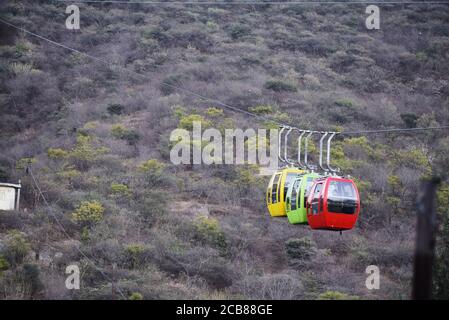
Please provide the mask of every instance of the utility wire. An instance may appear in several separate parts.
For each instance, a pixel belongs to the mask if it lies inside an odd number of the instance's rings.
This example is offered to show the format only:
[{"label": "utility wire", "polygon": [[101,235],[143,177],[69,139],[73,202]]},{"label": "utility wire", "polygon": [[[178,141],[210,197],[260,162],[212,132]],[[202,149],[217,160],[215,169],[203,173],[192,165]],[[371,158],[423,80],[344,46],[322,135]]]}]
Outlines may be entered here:
[{"label": "utility wire", "polygon": [[83,55],[87,56],[99,62],[105,62],[99,58],[95,57],[83,52],[73,48],[66,46],[65,45],[47,38],[33,32],[27,30],[21,27],[19,27],[1,18],[0,17],[0,22],[1,22],[11,27],[38,38],[42,40],[46,41],[52,44],[66,49],[77,53]]},{"label": "utility wire", "polygon": [[[48,209],[50,213],[61,229],[64,234],[70,239],[73,239],[68,233],[63,225],[57,216],[53,211],[52,207],[51,207],[42,191],[38,182],[34,175],[30,165],[27,166],[27,171],[30,175],[32,179],[34,184]],[[95,269],[109,282],[113,285],[113,280],[109,276],[104,273],[102,269],[97,266],[93,260],[89,257],[77,246],[75,246],[77,250]],[[122,298],[125,300],[128,300],[118,285],[117,290]]]},{"label": "utility wire", "polygon": [[[28,30],[21,27],[15,25],[1,18],[0,17],[0,22],[1,22],[11,27],[48,42],[54,45],[79,54],[94,60],[105,65],[110,68],[114,67],[143,78],[148,81],[148,76],[142,74],[117,64],[111,63],[110,62],[89,54],[73,48],[52,40]],[[274,119],[257,114],[251,112],[246,110],[235,107],[221,101],[200,94],[189,89],[176,86],[166,82],[162,82],[161,85],[171,88],[176,90],[185,92],[202,99],[219,105],[230,110],[252,116],[256,118],[274,123],[280,126],[285,126],[289,127],[290,125],[280,122]]]},{"label": "utility wire", "polygon": [[[249,111],[232,106],[219,100],[202,95],[189,89],[173,85],[166,82],[161,82],[162,85],[176,90],[185,92],[189,94],[200,98],[206,101],[212,102],[232,111],[241,113],[263,120],[271,122],[283,127],[296,129],[300,131],[304,131],[323,134],[323,131],[309,130],[303,130],[288,124],[283,123],[269,117],[253,113]],[[110,68],[115,67],[148,80],[148,77],[139,73],[117,64],[112,63],[79,50],[73,48],[52,40],[28,30],[13,24],[1,18],[0,21],[1,22],[11,27],[48,42],[56,46],[58,46],[70,51],[80,54],[105,65]],[[375,130],[340,132],[337,134],[346,135],[373,134],[377,133],[404,132],[413,131],[438,130],[449,129],[449,126],[437,126],[439,127],[416,128],[396,128]]]},{"label": "utility wire", "polygon": [[62,2],[95,4],[138,4],[161,5],[168,5],[172,4],[179,5],[318,5],[341,4],[365,4],[363,5],[375,4],[379,5],[384,4],[391,4],[395,5],[402,4],[412,5],[429,4],[449,4],[449,1],[265,1],[203,1],[142,1],[133,1],[107,0],[103,1],[99,0],[82,0],[78,1],[74,0],[52,0],[56,2]]},{"label": "utility wire", "polygon": [[342,132],[339,134],[344,135],[355,135],[368,134],[387,133],[408,132],[422,131],[435,130],[440,130],[449,129],[449,125],[445,125],[443,126],[424,127],[410,128],[400,128],[382,129],[376,130],[354,131]]}]

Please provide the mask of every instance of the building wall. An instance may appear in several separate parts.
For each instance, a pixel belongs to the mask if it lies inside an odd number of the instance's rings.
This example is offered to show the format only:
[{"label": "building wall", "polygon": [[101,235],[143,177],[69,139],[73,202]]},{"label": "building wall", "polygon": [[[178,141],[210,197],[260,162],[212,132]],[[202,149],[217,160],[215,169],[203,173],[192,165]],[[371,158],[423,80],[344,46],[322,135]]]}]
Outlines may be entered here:
[{"label": "building wall", "polygon": [[8,187],[1,187],[0,185],[0,210],[14,210],[15,208],[15,203],[16,191],[14,188]]}]

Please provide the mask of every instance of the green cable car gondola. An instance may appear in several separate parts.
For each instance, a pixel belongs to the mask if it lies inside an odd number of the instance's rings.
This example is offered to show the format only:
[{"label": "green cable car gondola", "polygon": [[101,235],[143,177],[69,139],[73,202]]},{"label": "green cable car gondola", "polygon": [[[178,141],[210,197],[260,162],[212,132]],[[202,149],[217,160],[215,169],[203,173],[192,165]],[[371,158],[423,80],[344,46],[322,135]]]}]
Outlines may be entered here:
[{"label": "green cable car gondola", "polygon": [[287,191],[286,200],[286,212],[288,219],[291,224],[306,224],[308,223],[306,210],[307,196],[312,186],[315,179],[322,177],[321,175],[312,172],[304,174],[296,178],[294,182],[290,184]]}]

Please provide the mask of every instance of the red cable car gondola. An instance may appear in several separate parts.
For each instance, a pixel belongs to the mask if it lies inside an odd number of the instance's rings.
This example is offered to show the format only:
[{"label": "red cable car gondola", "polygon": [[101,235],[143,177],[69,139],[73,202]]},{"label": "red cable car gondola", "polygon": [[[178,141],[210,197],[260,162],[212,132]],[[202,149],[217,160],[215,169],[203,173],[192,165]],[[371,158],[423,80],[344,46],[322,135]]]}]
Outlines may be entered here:
[{"label": "red cable car gondola", "polygon": [[309,225],[313,229],[323,229],[340,231],[352,229],[356,222],[360,212],[360,197],[356,186],[351,179],[334,176],[330,176],[325,178],[317,179],[314,183],[310,191],[307,201],[307,217]]}]

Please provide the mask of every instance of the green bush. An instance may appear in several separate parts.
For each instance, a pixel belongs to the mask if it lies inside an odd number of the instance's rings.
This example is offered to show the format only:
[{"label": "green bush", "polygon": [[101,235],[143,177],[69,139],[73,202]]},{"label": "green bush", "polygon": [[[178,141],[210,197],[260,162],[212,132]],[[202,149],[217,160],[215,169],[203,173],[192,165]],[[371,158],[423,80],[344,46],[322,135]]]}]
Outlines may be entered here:
[{"label": "green bush", "polygon": [[264,115],[273,113],[273,109],[272,106],[266,105],[267,106],[261,105],[260,106],[250,107],[249,110],[250,112],[255,113],[260,115]]},{"label": "green bush", "polygon": [[88,131],[94,129],[98,127],[99,123],[98,121],[89,121],[84,124],[83,129]]},{"label": "green bush", "polygon": [[207,21],[206,26],[207,30],[212,33],[217,32],[219,29],[219,25],[212,21]]},{"label": "green bush", "polygon": [[192,115],[186,115],[181,117],[179,123],[179,128],[185,129],[188,130],[192,130],[193,128],[193,123],[196,122],[200,122],[201,124],[202,130],[211,126],[211,122],[207,120],[203,117],[200,115],[194,114],[190,114]]},{"label": "green bush", "polygon": [[439,187],[437,193],[437,198],[438,210],[437,212],[443,217],[448,216],[449,218],[449,184],[447,183],[442,183]]},{"label": "green bush", "polygon": [[15,46],[15,51],[16,53],[19,57],[25,55],[31,51],[33,46],[31,43],[23,41],[19,41]]},{"label": "green bush", "polygon": [[16,164],[16,170],[23,170],[29,165],[31,165],[37,163],[37,159],[33,157],[25,157],[27,158],[22,158],[17,161]]},{"label": "green bush", "polygon": [[358,114],[356,109],[352,100],[345,98],[334,101],[333,105],[329,106],[328,111],[329,117],[332,122],[336,122],[338,124],[342,124],[349,123],[353,121],[357,118]]},{"label": "green bush", "polygon": [[143,295],[137,292],[133,292],[129,298],[129,300],[143,300]]},{"label": "green bush", "polygon": [[222,117],[224,112],[223,109],[215,108],[216,107],[211,107],[206,110],[207,117],[208,116],[212,118]]},{"label": "green bush", "polygon": [[77,223],[82,224],[93,224],[97,223],[103,219],[103,215],[105,210],[102,204],[99,201],[96,200],[92,201],[83,201],[79,206],[72,214],[72,220]]},{"label": "green bush", "polygon": [[172,107],[173,114],[176,118],[181,119],[181,117],[185,116],[187,111],[186,108],[180,105],[176,105]]},{"label": "green bush", "polygon": [[147,186],[153,186],[161,184],[165,179],[164,169],[166,168],[166,165],[156,159],[151,159],[142,163],[138,166],[138,170],[141,174],[144,181],[142,182]]},{"label": "green bush", "polygon": [[94,145],[94,141],[92,137],[85,135],[79,134],[77,137],[77,141],[74,147],[69,153],[69,157],[79,168],[83,169],[87,169],[93,162],[97,160],[98,157],[108,152],[110,149],[103,147],[97,147]]},{"label": "green bush", "polygon": [[150,224],[155,222],[160,218],[164,216],[167,211],[167,193],[163,190],[152,189],[145,192],[142,196],[138,203],[137,208],[141,215],[142,215],[146,222]]},{"label": "green bush", "polygon": [[344,107],[349,109],[353,108],[354,104],[353,104],[352,100],[348,99],[340,99],[335,101],[335,104],[340,107]]},{"label": "green bush", "polygon": [[210,245],[216,248],[221,250],[225,250],[227,246],[224,232],[220,228],[218,220],[208,217],[204,216],[200,216],[195,222],[194,224],[196,231],[195,239],[201,243]]},{"label": "green bush", "polygon": [[72,166],[65,166],[59,171],[58,171],[57,175],[62,178],[70,181],[75,178],[81,176],[82,172],[76,169]]},{"label": "green bush", "polygon": [[49,148],[47,152],[47,154],[48,158],[53,159],[63,159],[67,158],[69,154],[67,151],[60,148]]},{"label": "green bush", "polygon": [[355,300],[359,299],[358,297],[354,295],[350,295],[336,291],[328,291],[323,293],[318,296],[318,300]]},{"label": "green bush", "polygon": [[2,274],[2,272],[8,270],[10,267],[10,265],[8,261],[2,256],[0,256],[0,277]]},{"label": "green bush", "polygon": [[409,168],[415,169],[421,172],[421,173],[425,173],[429,174],[431,172],[431,168],[429,159],[427,155],[423,149],[419,149],[415,148],[415,149],[406,150],[394,151],[392,155],[391,154],[392,162],[398,167],[405,166]]},{"label": "green bush", "polygon": [[128,131],[128,129],[124,127],[124,126],[120,124],[115,124],[117,125],[113,125],[111,129],[111,135],[116,138],[121,139],[125,136]]},{"label": "green bush", "polygon": [[24,234],[16,230],[12,230],[7,233],[5,241],[5,246],[2,250],[1,254],[11,266],[15,266],[21,264],[25,258],[28,254],[31,248],[30,244],[25,238]]},{"label": "green bush", "polygon": [[143,265],[145,261],[145,248],[142,244],[132,243],[134,244],[130,244],[125,247],[125,256],[127,261],[127,265],[129,265],[129,267],[133,269]]},{"label": "green bush", "polygon": [[316,250],[316,246],[310,237],[305,237],[298,239],[290,239],[285,242],[285,246],[287,254],[291,262],[297,262],[297,260],[307,260],[311,258],[315,254]]},{"label": "green bush", "polygon": [[138,133],[134,130],[125,128],[122,124],[117,124],[112,127],[111,132],[112,136],[115,138],[125,140],[131,145],[135,145],[139,139],[140,137]]},{"label": "green bush", "polygon": [[166,165],[163,163],[162,163],[156,159],[151,159],[141,163],[138,167],[138,168],[141,172],[150,173],[161,174],[164,169],[165,169]]},{"label": "green bush", "polygon": [[117,183],[112,183],[110,188],[112,193],[113,194],[119,196],[129,196],[131,192],[128,186],[123,184]]},{"label": "green bush", "polygon": [[[236,168],[236,175],[234,181],[235,186],[242,189],[247,189],[261,182],[260,177],[256,174],[258,174],[259,168],[255,165],[247,165],[249,166],[244,166]],[[258,148],[258,144],[250,143],[254,141],[249,141],[248,149],[251,148]]]},{"label": "green bush", "polygon": [[297,90],[296,86],[294,84],[280,80],[268,80],[270,81],[265,82],[264,87],[267,89],[272,90],[276,92],[296,92]]},{"label": "green bush", "polygon": [[81,231],[80,237],[81,241],[86,242],[88,242],[90,239],[90,235],[89,228],[86,226],[84,226]]},{"label": "green bush", "polygon": [[227,14],[229,12],[225,10],[224,9],[212,7],[209,7],[207,10],[207,14],[213,17],[215,17],[217,18]]}]

